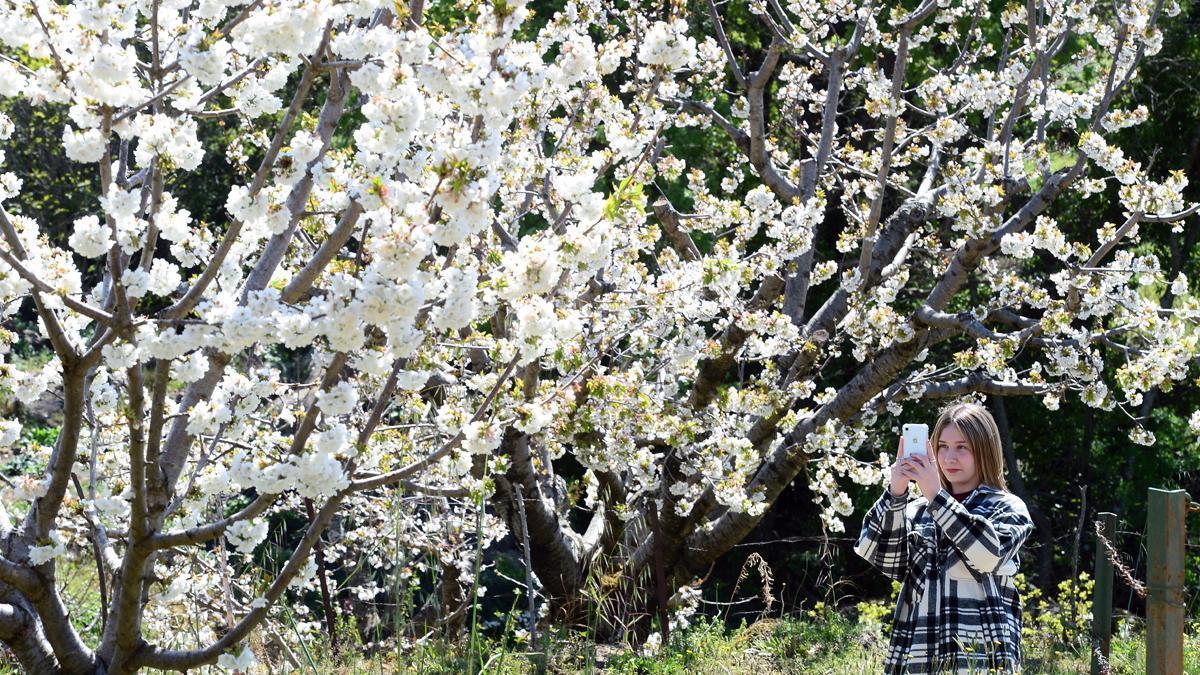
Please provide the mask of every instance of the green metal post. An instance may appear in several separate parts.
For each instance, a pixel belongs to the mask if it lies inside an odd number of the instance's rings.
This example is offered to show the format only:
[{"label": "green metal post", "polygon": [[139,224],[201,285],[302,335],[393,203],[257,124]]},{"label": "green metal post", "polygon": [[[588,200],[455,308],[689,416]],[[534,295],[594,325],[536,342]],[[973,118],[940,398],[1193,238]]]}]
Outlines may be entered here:
[{"label": "green metal post", "polygon": [[[1106,547],[1098,534],[1096,538],[1094,588],[1092,614],[1092,627],[1093,647],[1091,663],[1091,675],[1101,675],[1101,655],[1106,662],[1110,654],[1112,619],[1113,566],[1108,556]],[[1098,521],[1102,527],[1103,536],[1116,547],[1117,541],[1117,516],[1110,512],[1101,512]]]},{"label": "green metal post", "polygon": [[1183,672],[1183,646],[1184,614],[1183,591],[1186,536],[1186,520],[1189,497],[1185,491],[1150,488],[1148,508],[1147,631],[1147,675],[1178,675]]}]

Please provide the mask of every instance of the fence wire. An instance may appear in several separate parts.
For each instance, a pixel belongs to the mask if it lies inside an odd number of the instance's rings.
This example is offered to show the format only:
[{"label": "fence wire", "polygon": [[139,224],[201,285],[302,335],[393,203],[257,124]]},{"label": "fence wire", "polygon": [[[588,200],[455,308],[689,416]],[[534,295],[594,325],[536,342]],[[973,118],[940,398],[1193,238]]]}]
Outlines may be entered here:
[{"label": "fence wire", "polygon": [[[1105,536],[1103,522],[1098,520],[1095,523],[1095,533],[1099,541],[1104,547],[1104,553],[1113,567],[1114,571],[1121,580],[1141,598],[1145,599],[1147,593],[1145,584],[1137,579],[1135,574],[1137,563],[1135,563],[1135,569],[1131,570],[1123,561],[1120,553],[1112,541]],[[1095,553],[1100,556],[1101,551]],[[1139,550],[1142,545],[1139,541]],[[1130,605],[1133,600],[1130,596]],[[1141,556],[1139,551],[1139,562]]]},{"label": "fence wire", "polygon": [[[1095,520],[1095,532],[1104,549],[1104,553],[1113,566],[1115,576],[1121,580],[1123,584],[1133,592],[1128,596],[1125,611],[1131,614],[1134,595],[1143,600],[1147,597],[1146,583],[1141,581],[1149,571],[1143,569],[1142,562],[1149,555],[1146,543],[1148,524],[1140,531],[1116,529],[1111,539],[1105,534],[1102,521]],[[1137,552],[1132,568],[1125,564],[1125,559],[1120,550],[1120,537],[1123,535],[1127,537],[1131,535],[1137,538]],[[1200,589],[1184,587],[1188,597],[1185,606],[1186,618],[1200,617]],[[1189,536],[1191,532],[1200,532],[1200,524],[1190,529],[1184,543],[1186,550],[1200,550],[1200,537]],[[1188,514],[1200,512],[1200,502],[1189,502],[1187,508]],[[1185,562],[1185,576],[1188,571]],[[1102,552],[1096,551],[1097,556]]]}]

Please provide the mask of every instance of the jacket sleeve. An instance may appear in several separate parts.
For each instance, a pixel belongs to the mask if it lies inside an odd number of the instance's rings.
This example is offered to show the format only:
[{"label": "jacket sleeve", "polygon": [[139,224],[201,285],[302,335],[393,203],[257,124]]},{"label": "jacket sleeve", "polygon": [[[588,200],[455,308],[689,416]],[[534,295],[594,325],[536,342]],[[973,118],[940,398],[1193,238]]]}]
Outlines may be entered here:
[{"label": "jacket sleeve", "polygon": [[1015,557],[1018,550],[1032,530],[1033,524],[1025,504],[1017,497],[1009,495],[997,500],[986,515],[972,513],[943,488],[929,504],[929,513],[942,532],[950,539],[961,555],[966,564],[978,572],[986,574],[995,573],[1002,565]]},{"label": "jacket sleeve", "polygon": [[887,576],[893,579],[902,580],[907,574],[908,563],[906,511],[908,492],[899,497],[894,497],[886,487],[884,493],[867,512],[855,550],[856,553],[877,567]]}]

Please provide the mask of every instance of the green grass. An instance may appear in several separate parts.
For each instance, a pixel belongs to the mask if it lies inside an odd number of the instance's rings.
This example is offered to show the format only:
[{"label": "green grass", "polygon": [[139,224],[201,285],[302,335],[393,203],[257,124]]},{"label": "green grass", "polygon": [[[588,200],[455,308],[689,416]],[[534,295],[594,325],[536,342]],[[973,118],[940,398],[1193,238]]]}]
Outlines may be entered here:
[{"label": "green grass", "polygon": [[[652,650],[627,644],[598,644],[585,632],[550,627],[549,635],[539,634],[539,645],[548,655],[548,673],[611,673],[615,675],[667,675],[700,673],[844,675],[881,672],[894,598],[863,602],[839,610],[820,603],[808,610],[730,626],[716,617],[696,616],[686,630],[672,632],[671,644]],[[497,612],[498,621],[452,639],[436,636],[398,648],[388,640],[382,649],[371,651],[362,646],[372,638],[362,634],[351,613],[342,615],[339,630],[341,653],[335,653],[320,635],[295,642],[295,620],[286,606],[271,631],[256,631],[250,643],[260,662],[257,674],[278,671],[292,661],[294,672],[335,675],[411,673],[512,675],[535,672],[533,650],[517,627],[524,614],[518,601],[506,612]],[[1091,580],[1084,574],[1045,593],[1017,577],[1026,609],[1023,635],[1024,671],[1027,675],[1063,675],[1089,672],[1089,652]],[[87,558],[60,557],[58,585],[85,642],[94,647],[100,635],[100,609],[95,591],[96,569]],[[1144,619],[1124,615],[1117,620],[1109,661],[1114,675],[1145,673]],[[1185,632],[1185,675],[1200,675],[1200,621],[1193,621]],[[0,675],[18,672],[10,655],[0,648]],[[290,657],[280,647],[282,634],[288,636]],[[217,672],[203,667],[195,672]]]},{"label": "green grass", "polygon": [[[580,635],[555,639],[548,671],[552,673],[610,673],[614,675],[687,675],[698,673],[752,675],[784,674],[839,675],[880,673],[887,639],[871,602],[842,612],[821,608],[795,616],[760,620],[729,629],[716,619],[698,619],[685,633],[674,635],[670,646],[653,654],[639,652],[627,645],[595,645]],[[341,675],[376,673],[457,673],[478,672],[503,673],[534,673],[531,658],[514,643],[485,637],[483,657],[468,660],[468,639],[457,642],[429,641],[398,657],[394,654],[354,659],[327,657],[300,671]],[[1065,643],[1056,637],[1027,634],[1024,643],[1026,675],[1073,675],[1089,672],[1090,656],[1076,635]],[[1140,619],[1120,620],[1112,645],[1110,661],[1114,675],[1145,673],[1144,635]],[[1194,624],[1185,637],[1185,674],[1200,675],[1200,626]]]},{"label": "green grass", "polygon": [[[654,656],[639,656],[627,650],[610,659],[601,672],[628,674],[739,673],[758,675],[773,673],[825,675],[881,672],[886,639],[878,622],[856,620],[855,613],[827,610],[802,616],[763,620],[729,631],[716,622],[699,622],[668,649]],[[1091,657],[1085,648],[1048,638],[1028,636],[1024,643],[1025,655],[1024,672],[1028,675],[1060,675],[1088,673]],[[1145,672],[1144,635],[1138,620],[1122,624],[1122,631],[1113,639],[1110,662],[1114,675]],[[1200,633],[1195,625],[1185,639],[1185,672],[1190,675],[1200,675]]]},{"label": "green grass", "polygon": [[[848,675],[880,672],[887,640],[878,609],[885,603],[873,602],[842,611],[821,607],[793,616],[763,619],[730,629],[716,619],[699,618],[685,631],[673,634],[672,644],[652,654],[639,652],[628,645],[596,645],[581,634],[557,634],[551,641],[549,673],[611,673],[615,675],[680,675],[696,673],[761,675],[776,674]],[[335,655],[325,645],[310,641],[296,656],[300,666],[295,672],[343,675],[408,673],[455,674],[471,672],[510,675],[535,672],[528,646],[512,638],[479,634],[473,649],[466,637],[457,641],[429,639],[397,654],[394,649],[368,656],[349,644],[349,654]],[[1032,633],[1047,624],[1040,616],[1029,617],[1024,643],[1026,675],[1063,675],[1089,672],[1089,656],[1078,634]],[[1114,675],[1145,673],[1144,633],[1141,619],[1120,619],[1113,640],[1110,659]],[[1185,674],[1200,675],[1200,624],[1193,624],[1185,635]],[[0,653],[0,675],[15,672]],[[256,639],[255,652],[272,651]]]}]

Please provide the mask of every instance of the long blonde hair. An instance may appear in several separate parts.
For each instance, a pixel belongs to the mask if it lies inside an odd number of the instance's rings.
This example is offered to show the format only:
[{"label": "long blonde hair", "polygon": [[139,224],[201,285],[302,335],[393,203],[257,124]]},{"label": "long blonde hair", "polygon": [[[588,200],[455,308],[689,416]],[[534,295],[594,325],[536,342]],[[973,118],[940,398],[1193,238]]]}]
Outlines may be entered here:
[{"label": "long blonde hair", "polygon": [[[932,434],[933,448],[936,453],[941,433],[946,426],[953,425],[968,441],[982,483],[1002,490],[1007,491],[1004,469],[1004,457],[999,430],[993,417],[987,409],[976,403],[958,403],[943,409],[936,423]],[[938,466],[943,486],[950,490],[950,484]]]}]

